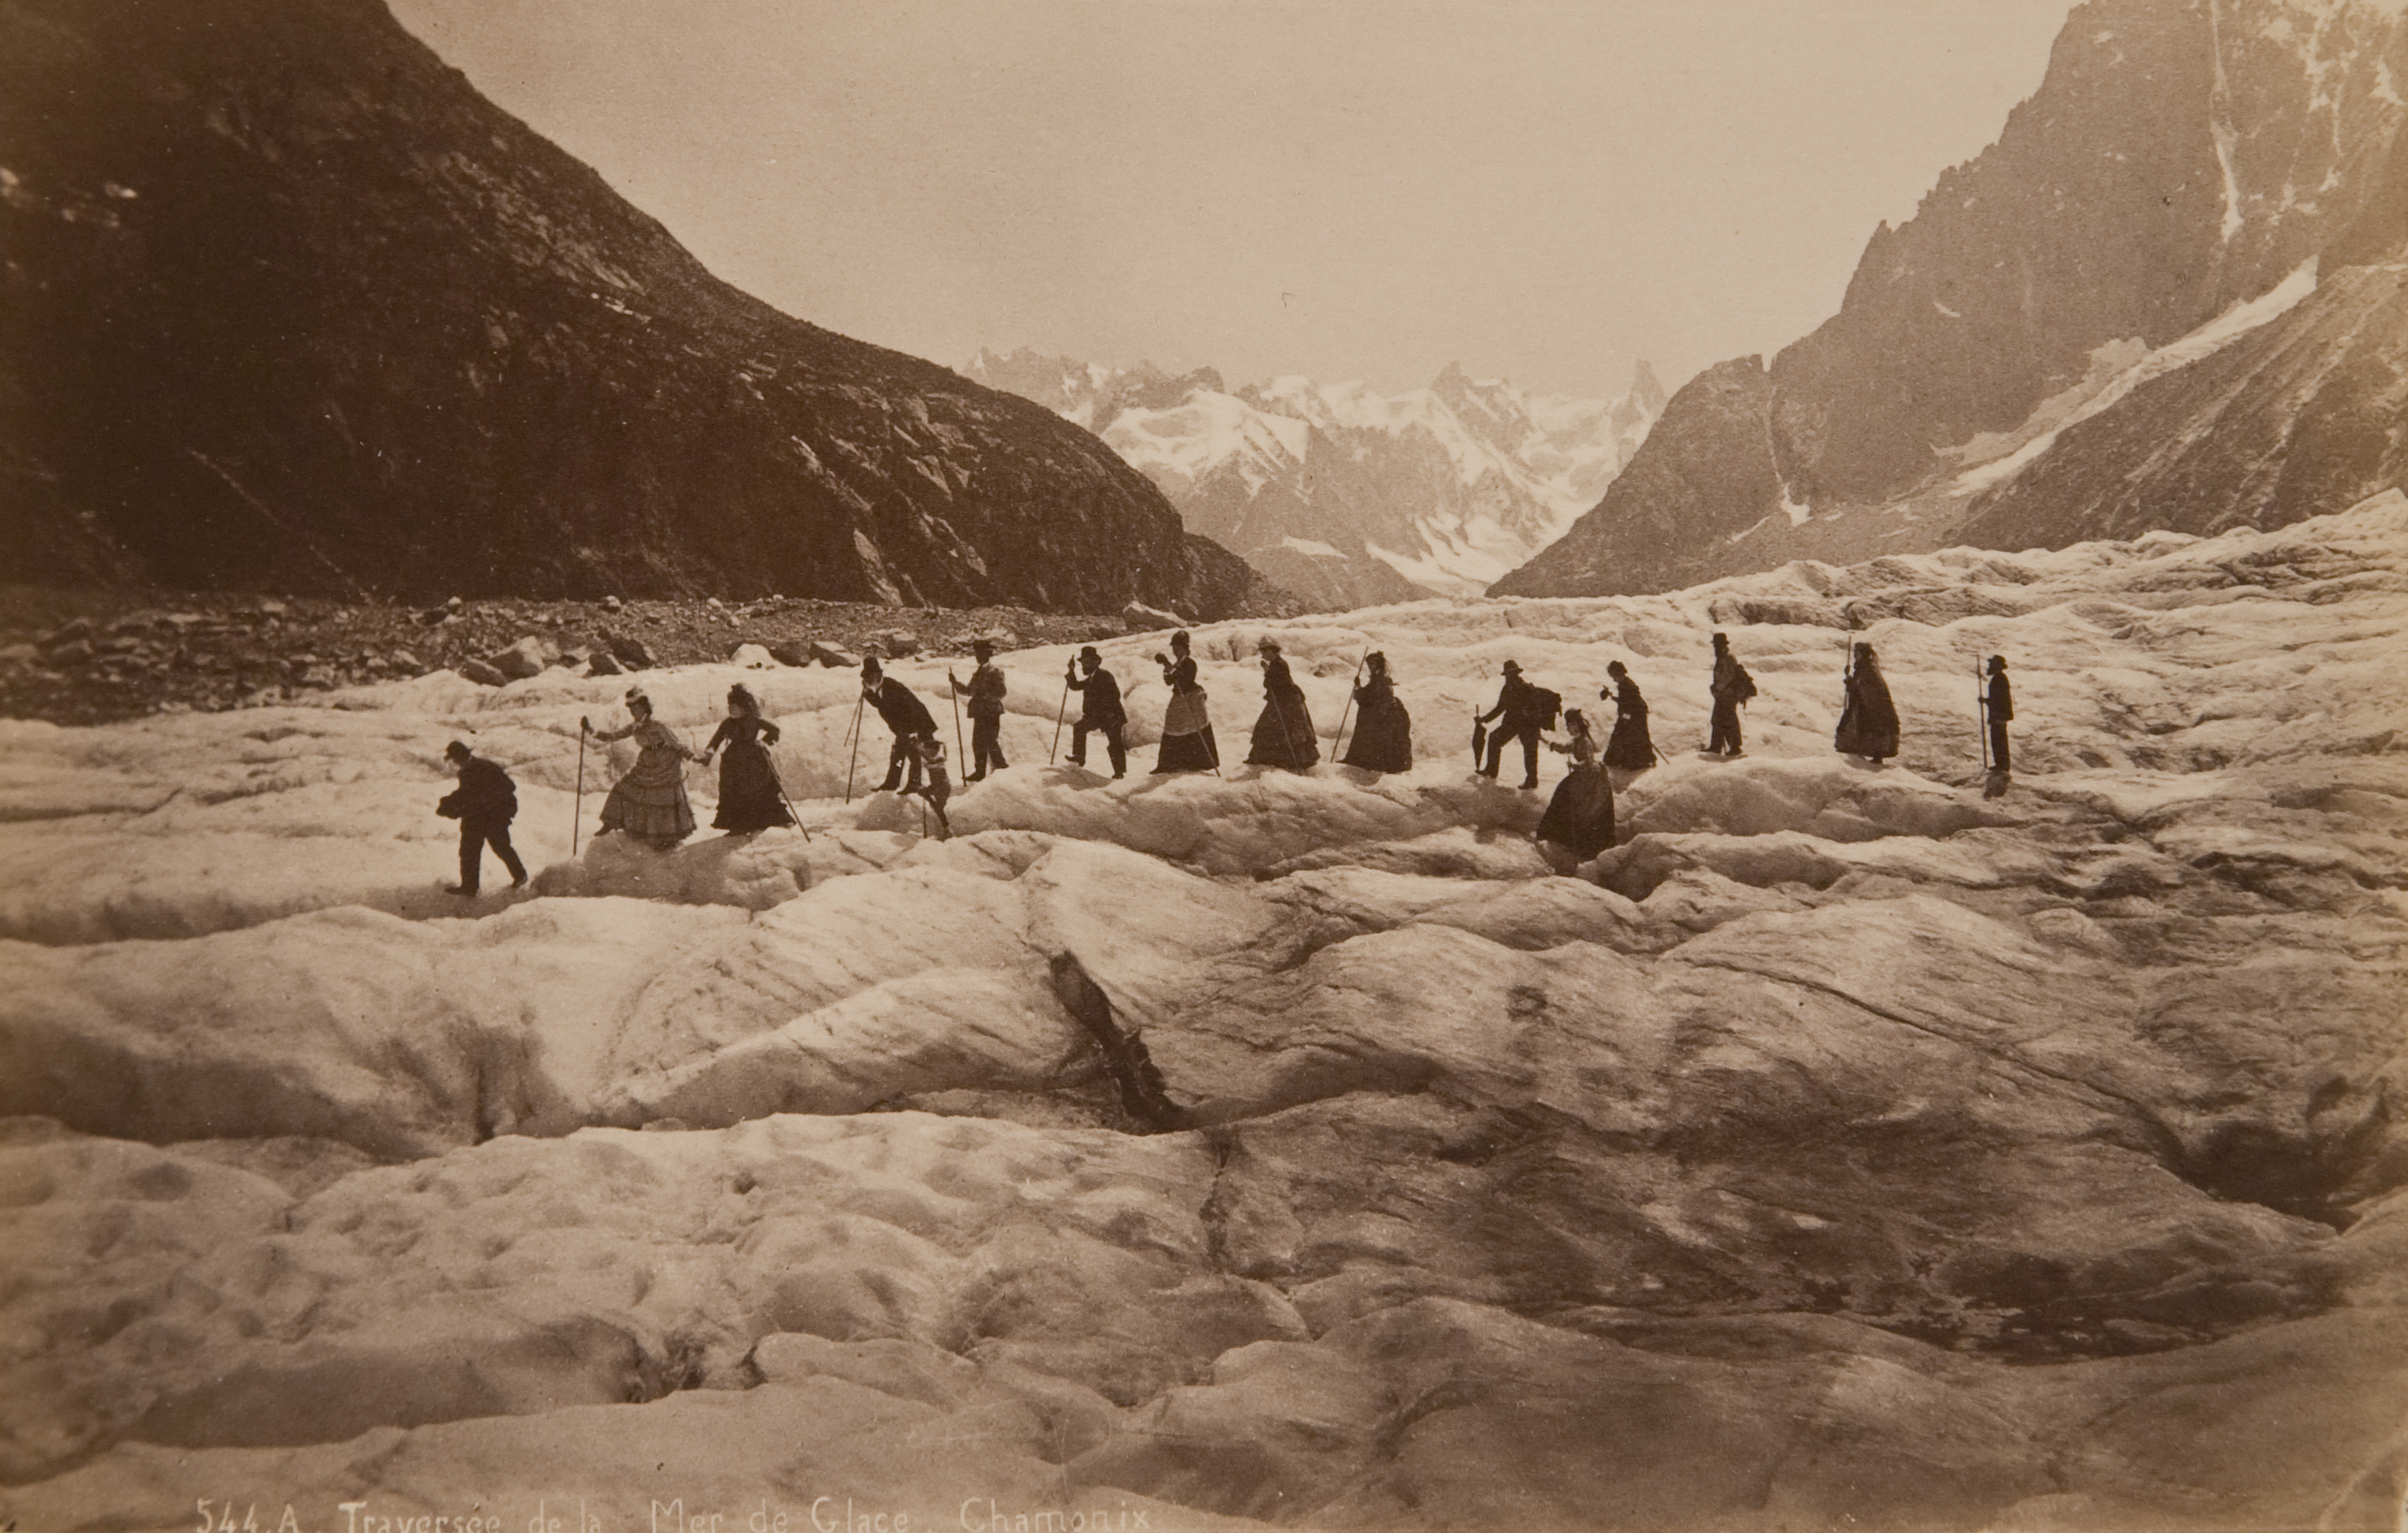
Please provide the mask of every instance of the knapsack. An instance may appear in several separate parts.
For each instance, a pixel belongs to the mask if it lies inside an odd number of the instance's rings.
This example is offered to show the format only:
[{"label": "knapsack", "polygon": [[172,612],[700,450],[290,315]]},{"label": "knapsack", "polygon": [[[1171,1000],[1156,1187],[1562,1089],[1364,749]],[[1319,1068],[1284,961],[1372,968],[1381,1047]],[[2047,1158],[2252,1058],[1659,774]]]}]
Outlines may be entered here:
[{"label": "knapsack", "polygon": [[1744,703],[1756,695],[1757,690],[1749,672],[1743,666],[1738,666],[1735,691],[1735,701]]},{"label": "knapsack", "polygon": [[1561,695],[1554,690],[1533,686],[1528,703],[1528,717],[1541,729],[1552,729],[1556,727],[1562,705]]}]

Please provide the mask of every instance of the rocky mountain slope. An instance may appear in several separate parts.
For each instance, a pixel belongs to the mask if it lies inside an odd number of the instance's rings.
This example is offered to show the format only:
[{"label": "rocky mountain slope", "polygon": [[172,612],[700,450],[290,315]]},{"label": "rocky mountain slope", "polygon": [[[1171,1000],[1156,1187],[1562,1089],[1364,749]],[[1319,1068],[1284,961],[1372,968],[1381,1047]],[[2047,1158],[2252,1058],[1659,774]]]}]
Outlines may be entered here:
[{"label": "rocky mountain slope", "polygon": [[356,596],[736,595],[1113,611],[1130,598],[1215,616],[1278,601],[1240,560],[1191,535],[1144,478],[1054,416],[937,367],[788,318],[719,281],[590,170],[482,99],[371,0],[235,0],[198,10],[131,0],[28,0],[0,9],[0,487],[13,579],[57,584],[133,583]]},{"label": "rocky mountain slope", "polygon": [[[1786,568],[1656,597],[1444,604],[1274,625],[1326,735],[1365,645],[1391,656],[1420,746],[1412,772],[1104,777],[1043,762],[1066,646],[1009,654],[1008,768],[955,796],[950,842],[893,794],[842,802],[855,682],[844,672],[697,666],[647,677],[665,724],[697,738],[742,676],[782,726],[777,760],[812,833],[701,838],[672,852],[570,834],[627,754],[580,752],[579,716],[612,713],[617,683],[551,672],[491,689],[439,675],[271,707],[78,730],[0,721],[0,1525],[59,1530],[255,1526],[492,1515],[512,1533],[554,1512],[607,1529],[907,1513],[910,1526],[1729,1529],[2395,1529],[2408,1381],[2408,1061],[2398,1016],[2408,943],[2408,720],[2395,679],[2408,623],[2408,499],[2284,529]],[[1620,842],[1571,877],[1549,876],[1526,838],[1542,799],[1467,776],[1459,728],[1509,656],[1580,702],[1619,658],[1649,692],[1663,765],[1620,782]],[[533,890],[464,905],[438,890],[452,852],[437,753],[457,733],[515,773]],[[1906,724],[1900,760],[1880,770],[1830,752],[1842,645],[1877,644]],[[2014,665],[2017,781],[2002,799],[1977,796],[1969,667],[1994,652]],[[1723,625],[1759,681],[1743,760],[1700,760],[1708,631]],[[1226,745],[1258,705],[1250,625],[1211,626],[1197,645]],[[1143,636],[1102,642],[1146,741],[1164,709]],[[1109,1065],[1139,1032],[1169,1111],[1140,1117]],[[910,685],[940,686],[943,660],[897,663]]]},{"label": "rocky mountain slope", "polygon": [[1997,145],[1942,176],[1912,221],[1871,238],[1838,315],[1773,358],[1722,363],[1679,392],[1650,446],[1571,534],[1493,589],[1525,595],[1661,589],[1803,557],[1842,560],[1968,542],[1987,547],[2059,546],[2081,537],[2273,525],[2343,508],[2408,475],[2408,295],[2403,287],[2408,23],[2390,0],[2091,0],[2070,16],[2040,92],[2012,114]]},{"label": "rocky mountain slope", "polygon": [[1167,494],[1192,530],[1213,538],[1320,608],[1344,609],[1429,595],[1471,595],[1557,537],[1631,457],[1666,402],[1651,369],[1641,362],[1629,393],[1613,402],[1526,394],[1503,380],[1472,380],[1452,364],[1426,389],[1385,398],[1358,384],[1320,384],[1297,376],[1230,390],[1213,368],[1174,377],[1144,364],[1127,371],[1022,351],[1001,357],[982,351],[964,371],[971,379],[1032,398],[1096,433]]}]

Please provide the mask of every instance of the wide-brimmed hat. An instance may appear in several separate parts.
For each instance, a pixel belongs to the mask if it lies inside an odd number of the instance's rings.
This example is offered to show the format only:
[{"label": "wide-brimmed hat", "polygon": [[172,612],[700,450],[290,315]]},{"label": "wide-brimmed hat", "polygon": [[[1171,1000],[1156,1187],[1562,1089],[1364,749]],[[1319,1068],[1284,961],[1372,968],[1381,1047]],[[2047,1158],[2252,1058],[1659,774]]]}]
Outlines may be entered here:
[{"label": "wide-brimmed hat", "polygon": [[631,687],[624,695],[624,700],[628,707],[632,708],[640,705],[649,709],[652,706],[651,700],[646,693],[639,687]]},{"label": "wide-brimmed hat", "polygon": [[1276,653],[1281,652],[1281,645],[1274,639],[1267,636],[1258,640],[1257,648],[1258,652],[1267,652]]},{"label": "wide-brimmed hat", "polygon": [[1522,669],[1516,661],[1509,659],[1502,664],[1501,669],[1505,672],[1518,675]]}]

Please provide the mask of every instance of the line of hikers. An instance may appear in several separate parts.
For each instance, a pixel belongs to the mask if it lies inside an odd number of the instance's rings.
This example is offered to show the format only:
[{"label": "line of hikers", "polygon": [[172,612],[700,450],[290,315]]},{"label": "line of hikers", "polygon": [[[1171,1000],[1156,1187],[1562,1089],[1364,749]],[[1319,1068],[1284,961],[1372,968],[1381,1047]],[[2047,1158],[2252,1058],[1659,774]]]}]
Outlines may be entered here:
[{"label": "line of hikers", "polygon": [[[583,739],[637,741],[638,761],[609,792],[598,834],[623,833],[667,849],[697,828],[682,780],[685,763],[721,761],[716,828],[736,834],[799,824],[768,752],[781,734],[742,683],[728,692],[728,712],[704,750],[695,752],[656,719],[640,688],[627,693],[628,725],[600,730],[580,717],[580,793],[582,789]],[[1496,780],[1507,744],[1520,743],[1526,791],[1536,789],[1541,743],[1571,758],[1538,829],[1539,840],[1586,860],[1613,843],[1612,768],[1637,774],[1660,761],[1650,736],[1646,698],[1620,659],[1606,666],[1615,720],[1600,752],[1584,709],[1564,709],[1560,694],[1526,681],[1517,662],[1505,660],[1497,704],[1475,717],[1471,748],[1477,774]],[[872,656],[862,662],[862,689],[847,744],[856,759],[862,709],[874,709],[892,734],[887,773],[876,789],[921,796],[934,814],[939,836],[950,836],[948,755],[928,707]],[[509,775],[456,740],[445,752],[462,784],[437,809],[462,823],[460,895],[477,894],[482,850],[490,844],[512,874],[514,889],[527,881],[507,834],[517,805]],[[1219,771],[1222,764],[1188,633],[1180,630],[1155,657],[1169,692],[1154,773]],[[1345,709],[1356,714],[1354,737],[1339,764],[1381,774],[1409,771],[1412,764],[1411,724],[1382,652],[1370,652],[1360,664]],[[1306,699],[1275,639],[1259,641],[1264,694],[1245,764],[1301,772],[1321,758]],[[1843,673],[1844,701],[1833,748],[1880,765],[1899,752],[1899,719],[1870,644],[1856,642]],[[1068,664],[1063,694],[1081,693],[1082,711],[1071,726],[1070,766],[1086,766],[1089,736],[1101,736],[1115,780],[1127,775],[1126,716],[1118,681],[1088,645]],[[989,639],[973,641],[975,670],[967,684],[948,670],[950,695],[968,699],[973,763],[966,786],[1007,766],[999,738],[1007,684]],[[1735,759],[1743,754],[1740,710],[1757,690],[1723,633],[1713,633],[1708,755]],[[1985,798],[2007,789],[2012,695],[2003,656],[1990,655],[1976,694],[1985,726]],[[1547,738],[1561,714],[1567,738]]]}]

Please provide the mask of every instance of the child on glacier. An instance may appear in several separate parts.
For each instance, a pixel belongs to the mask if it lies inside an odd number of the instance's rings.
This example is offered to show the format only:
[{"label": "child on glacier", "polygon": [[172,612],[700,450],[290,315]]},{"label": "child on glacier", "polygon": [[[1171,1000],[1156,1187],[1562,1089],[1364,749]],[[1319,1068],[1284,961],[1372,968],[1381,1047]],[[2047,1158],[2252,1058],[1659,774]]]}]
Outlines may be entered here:
[{"label": "child on glacier", "polygon": [[[904,795],[919,794],[935,813],[939,839],[950,839],[950,824],[945,807],[951,793],[946,753],[937,732],[933,728],[910,738],[908,745],[915,761],[912,769],[913,784],[901,790]],[[923,768],[926,775],[925,787],[920,786],[917,780]]]}]

